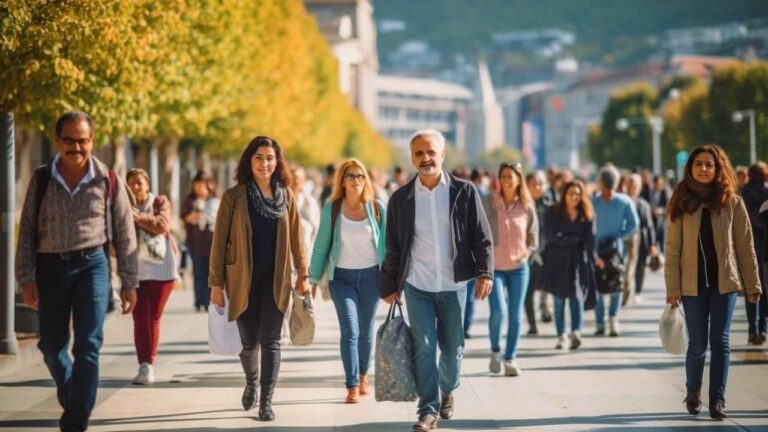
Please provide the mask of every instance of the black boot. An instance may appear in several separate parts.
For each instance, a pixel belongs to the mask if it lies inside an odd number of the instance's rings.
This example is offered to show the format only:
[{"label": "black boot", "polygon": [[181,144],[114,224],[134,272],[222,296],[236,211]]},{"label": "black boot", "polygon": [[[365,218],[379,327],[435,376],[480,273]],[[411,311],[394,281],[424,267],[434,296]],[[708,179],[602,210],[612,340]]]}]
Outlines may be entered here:
[{"label": "black boot", "polygon": [[240,354],[241,363],[245,374],[246,382],[242,397],[242,406],[245,411],[249,411],[256,406],[259,374],[259,360],[258,349],[253,352],[244,352]]},{"label": "black boot", "polygon": [[273,410],[271,405],[275,383],[274,381],[267,382],[262,378],[261,387],[261,394],[258,413],[259,417],[262,421],[273,421],[275,418],[275,414]]},{"label": "black boot", "polygon": [[271,403],[271,398],[267,399],[263,398],[260,402],[259,412],[258,413],[260,420],[265,421],[273,421],[275,418],[275,414],[272,408]]},{"label": "black boot", "polygon": [[687,395],[684,401],[686,403],[686,407],[689,413],[693,415],[697,415],[700,413],[702,404],[700,396],[702,392],[699,390],[688,390]]}]

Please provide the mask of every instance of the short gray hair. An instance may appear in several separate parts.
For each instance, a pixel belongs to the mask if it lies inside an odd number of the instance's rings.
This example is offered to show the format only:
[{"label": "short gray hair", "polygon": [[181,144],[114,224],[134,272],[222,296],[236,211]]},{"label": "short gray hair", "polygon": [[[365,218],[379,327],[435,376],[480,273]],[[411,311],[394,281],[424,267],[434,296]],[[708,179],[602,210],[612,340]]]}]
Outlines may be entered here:
[{"label": "short gray hair", "polygon": [[602,184],[606,187],[611,190],[616,190],[620,176],[619,172],[613,165],[607,165],[600,169],[599,175],[599,179]]},{"label": "short gray hair", "polygon": [[409,147],[411,147],[416,140],[420,138],[432,140],[432,142],[438,144],[445,150],[446,145],[445,138],[441,132],[437,130],[433,129],[423,129],[419,130],[412,135],[409,142]]}]

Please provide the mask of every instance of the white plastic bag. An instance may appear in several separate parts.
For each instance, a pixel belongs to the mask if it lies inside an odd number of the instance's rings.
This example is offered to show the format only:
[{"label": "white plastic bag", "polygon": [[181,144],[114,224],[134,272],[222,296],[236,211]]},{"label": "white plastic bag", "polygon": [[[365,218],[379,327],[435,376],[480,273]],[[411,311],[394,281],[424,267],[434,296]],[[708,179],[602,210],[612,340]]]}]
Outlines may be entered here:
[{"label": "white plastic bag", "polygon": [[220,355],[238,355],[242,350],[242,346],[239,332],[236,321],[228,321],[229,302],[225,293],[225,304],[223,308],[212,304],[209,305],[208,314],[208,346],[210,353]]},{"label": "white plastic bag", "polygon": [[681,355],[686,354],[689,342],[689,337],[682,306],[678,306],[674,308],[668,304],[662,314],[659,325],[659,334],[664,349],[667,353]]}]

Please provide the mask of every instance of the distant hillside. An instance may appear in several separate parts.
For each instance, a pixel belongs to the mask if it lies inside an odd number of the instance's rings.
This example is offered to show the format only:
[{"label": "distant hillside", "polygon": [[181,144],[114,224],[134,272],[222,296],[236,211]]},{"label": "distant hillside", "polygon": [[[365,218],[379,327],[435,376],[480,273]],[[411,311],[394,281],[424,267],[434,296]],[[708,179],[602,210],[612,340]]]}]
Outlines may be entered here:
[{"label": "distant hillside", "polygon": [[655,49],[653,37],[668,29],[716,24],[768,16],[768,0],[503,0],[373,0],[376,20],[387,19],[403,20],[406,24],[406,30],[394,32],[379,32],[378,39],[380,58],[386,67],[386,56],[405,41],[416,39],[424,40],[450,58],[457,53],[474,54],[491,48],[493,33],[556,28],[576,33],[576,43],[567,49],[580,60],[610,65],[628,64],[641,60]]}]

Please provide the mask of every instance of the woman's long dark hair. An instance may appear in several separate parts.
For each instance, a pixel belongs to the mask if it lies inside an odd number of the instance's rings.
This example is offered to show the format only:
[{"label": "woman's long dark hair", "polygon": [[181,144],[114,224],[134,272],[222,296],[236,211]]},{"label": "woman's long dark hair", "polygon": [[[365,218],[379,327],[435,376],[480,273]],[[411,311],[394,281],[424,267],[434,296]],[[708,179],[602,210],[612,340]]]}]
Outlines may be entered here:
[{"label": "woman's long dark hair", "polygon": [[251,160],[259,147],[270,147],[274,149],[276,160],[276,167],[272,177],[272,183],[278,182],[282,187],[288,187],[291,183],[290,171],[287,167],[280,144],[274,139],[267,136],[258,136],[253,138],[244,151],[239,161],[235,172],[234,177],[238,185],[247,184],[250,179],[254,177],[251,167]]},{"label": "woman's long dark hair", "polygon": [[[218,197],[218,189],[214,180],[212,176],[208,172],[204,171],[199,171],[192,180],[192,184],[199,182],[205,182],[207,188],[209,192],[209,197]],[[187,197],[187,200],[193,200],[198,198],[194,190],[194,187],[192,187],[190,192]]]},{"label": "woman's long dark hair", "polygon": [[579,216],[584,218],[589,221],[592,221],[594,217],[594,212],[593,207],[585,186],[583,182],[576,180],[565,183],[560,200],[555,204],[557,212],[563,217],[568,218],[566,199],[569,190],[574,187],[580,188],[581,192],[581,201],[578,205],[577,208]]},{"label": "woman's long dark hair", "polygon": [[667,211],[672,221],[685,214],[695,212],[701,204],[701,198],[689,187],[688,182],[695,182],[692,172],[693,162],[698,155],[704,152],[710,153],[714,159],[715,167],[715,177],[713,181],[713,195],[708,203],[709,210],[716,212],[725,207],[737,196],[738,184],[734,170],[727,155],[719,146],[712,144],[697,147],[690,155],[686,163],[684,173],[684,179],[678,183],[668,205]]}]

